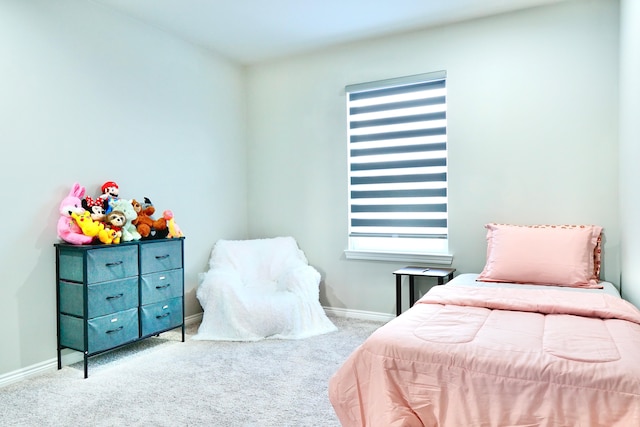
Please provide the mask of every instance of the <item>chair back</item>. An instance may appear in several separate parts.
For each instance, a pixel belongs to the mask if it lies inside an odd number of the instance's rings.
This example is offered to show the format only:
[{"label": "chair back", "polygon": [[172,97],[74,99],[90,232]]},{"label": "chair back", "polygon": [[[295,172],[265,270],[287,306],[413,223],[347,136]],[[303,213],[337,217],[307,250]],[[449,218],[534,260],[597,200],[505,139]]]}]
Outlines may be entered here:
[{"label": "chair back", "polygon": [[275,237],[275,238],[241,240],[219,240],[213,248],[210,260],[210,268],[216,269],[225,268],[230,268],[236,271],[241,276],[243,281],[265,280],[275,281],[285,272],[302,265],[309,265],[304,254],[293,237]]}]

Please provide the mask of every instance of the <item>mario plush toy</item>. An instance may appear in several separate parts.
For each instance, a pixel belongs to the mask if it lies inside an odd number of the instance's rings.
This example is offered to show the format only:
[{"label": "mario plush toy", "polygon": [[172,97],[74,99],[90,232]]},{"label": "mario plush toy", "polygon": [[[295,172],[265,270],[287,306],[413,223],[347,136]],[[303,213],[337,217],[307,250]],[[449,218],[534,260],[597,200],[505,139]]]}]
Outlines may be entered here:
[{"label": "mario plush toy", "polygon": [[111,204],[111,200],[117,200],[119,195],[119,188],[116,182],[111,181],[107,181],[101,186],[101,190],[102,194],[99,197],[102,199],[107,200],[106,214],[110,213],[112,209]]}]

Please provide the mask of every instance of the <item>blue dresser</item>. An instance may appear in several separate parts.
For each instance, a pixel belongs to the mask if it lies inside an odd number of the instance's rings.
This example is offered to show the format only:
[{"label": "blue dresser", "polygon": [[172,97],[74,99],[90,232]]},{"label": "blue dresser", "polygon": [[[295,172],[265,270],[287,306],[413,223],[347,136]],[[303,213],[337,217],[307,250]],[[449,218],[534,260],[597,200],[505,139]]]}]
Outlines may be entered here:
[{"label": "blue dresser", "polygon": [[58,369],[62,368],[61,349],[68,348],[84,353],[84,377],[88,378],[88,357],[179,327],[182,327],[182,342],[185,338],[184,317],[184,275],[183,271],[184,251],[184,238],[128,242],[115,245],[85,245],[56,244],[56,266],[58,353]]}]

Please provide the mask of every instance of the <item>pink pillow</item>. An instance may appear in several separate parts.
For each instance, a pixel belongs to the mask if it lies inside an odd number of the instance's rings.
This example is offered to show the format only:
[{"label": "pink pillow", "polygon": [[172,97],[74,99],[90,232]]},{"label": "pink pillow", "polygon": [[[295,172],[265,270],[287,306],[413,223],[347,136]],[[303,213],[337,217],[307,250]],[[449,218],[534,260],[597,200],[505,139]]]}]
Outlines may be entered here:
[{"label": "pink pillow", "polygon": [[603,288],[598,283],[600,252],[599,244],[602,227],[589,225],[571,226],[522,226],[490,223],[484,226],[487,230],[487,262],[477,281],[523,283],[589,288]]}]

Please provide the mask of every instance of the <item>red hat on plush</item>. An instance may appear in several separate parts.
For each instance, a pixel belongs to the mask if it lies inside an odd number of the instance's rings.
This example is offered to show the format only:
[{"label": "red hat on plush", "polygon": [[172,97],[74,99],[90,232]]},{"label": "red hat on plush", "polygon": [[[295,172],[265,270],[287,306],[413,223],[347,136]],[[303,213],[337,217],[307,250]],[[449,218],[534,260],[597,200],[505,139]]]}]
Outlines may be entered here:
[{"label": "red hat on plush", "polygon": [[106,182],[102,185],[101,190],[104,193],[107,188],[112,187],[119,188],[117,184],[116,183],[112,181],[107,181],[109,182]]}]

